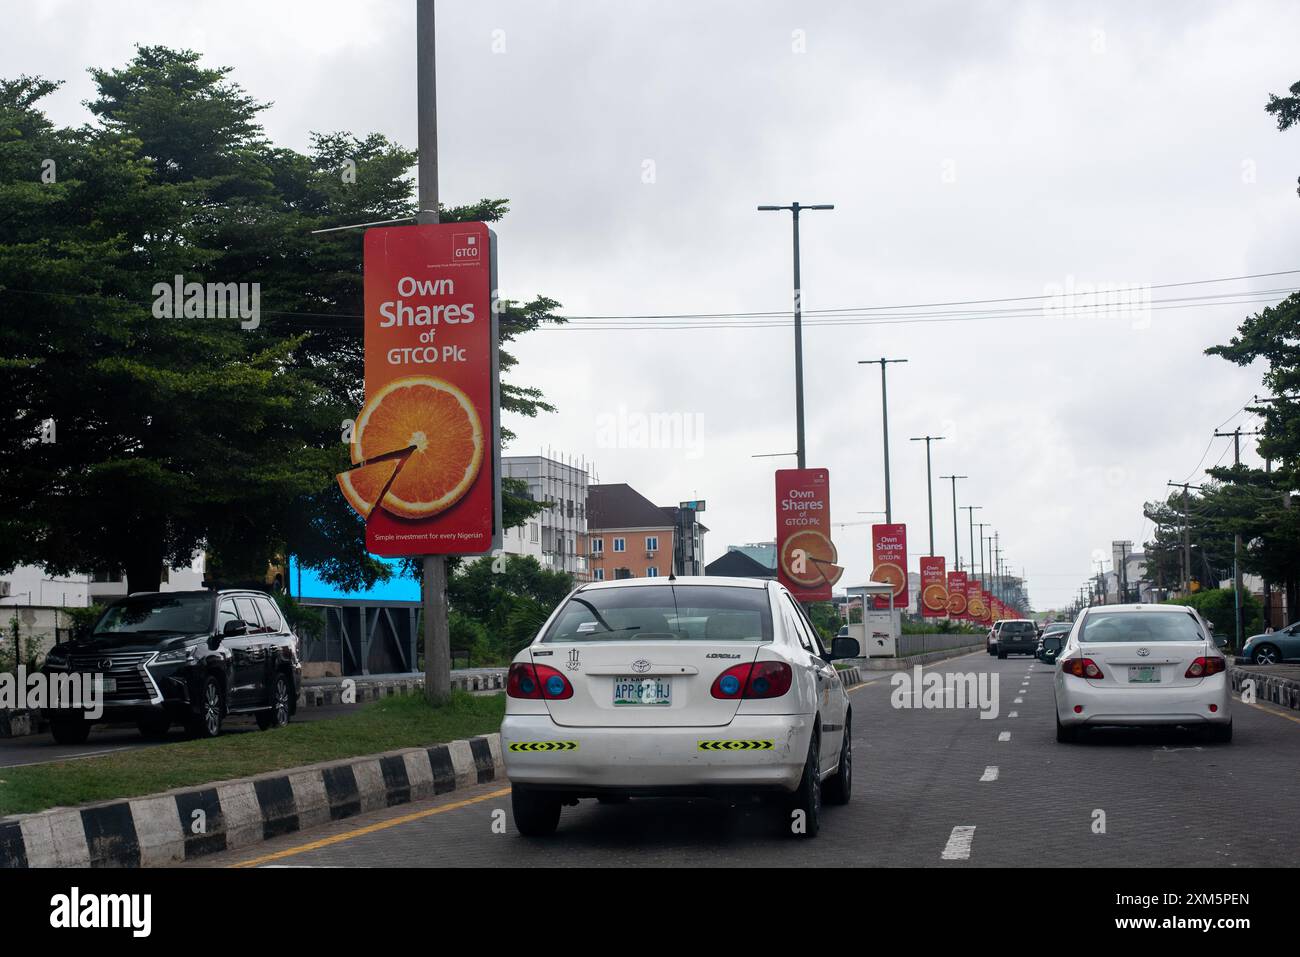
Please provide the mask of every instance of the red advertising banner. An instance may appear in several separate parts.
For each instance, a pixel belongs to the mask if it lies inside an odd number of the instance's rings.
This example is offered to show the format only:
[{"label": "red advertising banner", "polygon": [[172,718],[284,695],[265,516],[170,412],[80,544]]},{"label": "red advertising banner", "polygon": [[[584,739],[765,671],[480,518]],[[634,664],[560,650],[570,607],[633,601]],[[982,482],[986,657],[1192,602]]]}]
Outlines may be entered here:
[{"label": "red advertising banner", "polygon": [[982,589],[978,580],[968,579],[965,591],[967,599],[967,612],[969,620],[981,623],[986,623],[988,619],[988,607],[984,600]]},{"label": "red advertising banner", "polygon": [[[894,584],[894,607],[906,609],[909,603],[908,594],[906,528],[904,524],[874,524],[872,528],[873,570],[871,576],[872,581]],[[875,608],[889,608],[889,599],[877,596],[874,600]]]},{"label": "red advertising banner", "polygon": [[494,236],[483,222],[373,228],[364,236],[364,293],[365,403],[353,425],[350,446],[353,468],[337,477],[348,503],[367,520],[367,550],[382,556],[481,554],[498,545],[500,532],[499,405],[497,334],[494,310]]},{"label": "red advertising banner", "polygon": [[[920,557],[921,611],[923,616],[942,617],[948,614],[949,598],[949,591],[945,578],[945,558],[937,556]],[[947,580],[951,580],[950,574]]]},{"label": "red advertising banner", "polygon": [[967,572],[950,572],[948,576],[948,600],[947,609],[949,617],[958,620],[964,620],[968,618],[968,604],[966,595],[967,581]]},{"label": "red advertising banner", "polygon": [[832,596],[832,586],[842,577],[843,569],[837,565],[838,555],[831,538],[828,470],[820,468],[776,470],[776,499],[778,579],[799,601],[829,601]]},{"label": "red advertising banner", "polygon": [[985,621],[990,625],[995,621],[993,599],[992,595],[986,590],[982,588],[981,594],[986,611],[986,616]]}]

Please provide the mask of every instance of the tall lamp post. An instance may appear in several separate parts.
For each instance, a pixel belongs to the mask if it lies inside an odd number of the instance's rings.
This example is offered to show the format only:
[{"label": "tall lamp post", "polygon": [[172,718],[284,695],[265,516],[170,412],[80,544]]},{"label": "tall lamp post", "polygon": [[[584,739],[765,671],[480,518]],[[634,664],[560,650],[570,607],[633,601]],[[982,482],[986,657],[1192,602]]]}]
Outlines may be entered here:
[{"label": "tall lamp post", "polygon": [[934,557],[934,531],[931,458],[931,442],[944,440],[944,436],[936,436],[926,435],[921,437],[912,437],[909,441],[924,441],[926,445],[927,477],[927,492],[929,519],[929,556]]},{"label": "tall lamp post", "polygon": [[950,475],[946,476],[940,476],[941,480],[951,480],[952,484],[954,548],[955,571],[961,571],[961,564],[959,550],[958,517],[958,512],[956,490],[956,481],[960,479],[965,479],[969,476],[959,475]]},{"label": "tall lamp post", "polygon": [[908,359],[890,359],[882,357],[877,360],[859,360],[858,364],[879,364],[881,368],[883,438],[885,503],[886,523],[892,524],[892,511],[889,452],[887,397],[887,382],[886,369],[888,364],[895,363],[906,363]]},{"label": "tall lamp post", "polygon": [[974,574],[975,564],[975,548],[974,543],[975,539],[975,535],[974,531],[976,523],[973,522],[973,512],[976,510],[981,510],[983,506],[962,506],[962,508],[968,511],[968,520],[970,528],[970,544],[971,548],[970,567],[972,575]]},{"label": "tall lamp post", "polygon": [[793,228],[793,274],[796,403],[797,437],[797,453],[798,469],[806,468],[806,453],[804,415],[801,298],[799,215],[801,210],[830,210],[835,207],[830,204],[802,205],[795,202],[787,206],[773,205],[761,205],[756,208],[760,211],[777,211],[788,210],[792,212]]}]

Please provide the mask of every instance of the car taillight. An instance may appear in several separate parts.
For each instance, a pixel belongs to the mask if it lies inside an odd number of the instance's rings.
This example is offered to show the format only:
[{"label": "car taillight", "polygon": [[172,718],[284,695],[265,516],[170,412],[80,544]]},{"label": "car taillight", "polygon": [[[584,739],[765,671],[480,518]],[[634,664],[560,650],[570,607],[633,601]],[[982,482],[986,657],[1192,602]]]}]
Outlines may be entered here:
[{"label": "car taillight", "polygon": [[713,697],[723,699],[762,699],[779,697],[788,692],[792,684],[792,670],[787,663],[766,661],[749,664],[735,665],[722,672],[714,681],[710,691]]},{"label": "car taillight", "polygon": [[1089,679],[1100,679],[1105,676],[1099,666],[1091,658],[1071,658],[1062,661],[1062,671],[1068,674]]},{"label": "car taillight", "polygon": [[1226,669],[1226,659],[1218,656],[1200,656],[1193,660],[1185,673],[1186,678],[1199,678],[1221,673]]},{"label": "car taillight", "polygon": [[514,698],[560,700],[571,698],[573,694],[573,688],[564,675],[554,668],[546,665],[519,662],[511,665],[507,677],[507,695]]}]

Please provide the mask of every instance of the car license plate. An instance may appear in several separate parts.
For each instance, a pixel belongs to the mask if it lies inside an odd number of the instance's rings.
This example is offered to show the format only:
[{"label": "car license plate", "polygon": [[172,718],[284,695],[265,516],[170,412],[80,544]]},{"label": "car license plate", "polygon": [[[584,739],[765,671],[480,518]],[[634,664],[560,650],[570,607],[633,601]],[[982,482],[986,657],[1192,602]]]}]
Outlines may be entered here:
[{"label": "car license plate", "polygon": [[1130,683],[1158,683],[1160,680],[1160,673],[1158,668],[1154,666],[1130,666],[1129,671],[1129,679]]},{"label": "car license plate", "polygon": [[102,677],[102,691],[105,693],[112,693],[116,691],[116,679],[109,677]]},{"label": "car license plate", "polygon": [[614,678],[613,701],[614,706],[637,705],[666,706],[671,705],[671,679],[626,677]]}]

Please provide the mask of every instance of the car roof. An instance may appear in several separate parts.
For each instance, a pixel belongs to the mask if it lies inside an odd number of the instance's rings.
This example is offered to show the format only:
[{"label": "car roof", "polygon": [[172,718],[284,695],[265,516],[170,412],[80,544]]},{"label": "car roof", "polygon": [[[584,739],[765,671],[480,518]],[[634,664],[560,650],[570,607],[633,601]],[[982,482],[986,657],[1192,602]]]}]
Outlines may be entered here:
[{"label": "car roof", "polygon": [[706,585],[730,587],[766,588],[771,580],[720,576],[658,576],[654,577],[632,578],[587,582],[578,589],[582,591],[610,588],[637,587],[671,584],[675,586],[693,586]]},{"label": "car roof", "polygon": [[1195,609],[1190,606],[1182,605],[1146,603],[1142,604],[1110,605],[1091,606],[1083,611],[1088,614],[1121,611],[1147,613],[1177,613],[1196,614]]}]

